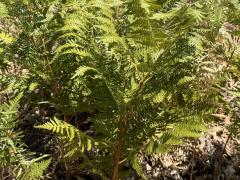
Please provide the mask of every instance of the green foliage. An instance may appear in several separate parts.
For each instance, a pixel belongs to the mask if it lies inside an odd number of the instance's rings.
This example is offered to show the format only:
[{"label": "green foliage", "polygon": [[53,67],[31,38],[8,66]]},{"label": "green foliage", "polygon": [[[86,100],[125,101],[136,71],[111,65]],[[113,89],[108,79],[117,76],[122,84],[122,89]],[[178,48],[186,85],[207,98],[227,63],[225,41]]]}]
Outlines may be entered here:
[{"label": "green foliage", "polygon": [[0,175],[1,179],[10,178],[12,179],[31,180],[38,178],[43,175],[43,171],[47,169],[51,161],[50,159],[42,162],[38,162],[37,163],[38,159],[32,159],[31,161],[27,161],[27,159],[32,158],[30,154],[26,151],[24,143],[22,143],[22,133],[18,130],[16,130],[17,124],[17,114],[19,106],[19,102],[23,95],[23,93],[21,93],[12,100],[7,103],[3,103],[0,107],[0,144],[1,148],[0,155]]},{"label": "green foliage", "polygon": [[147,179],[143,172],[139,159],[138,154],[139,153],[135,151],[134,153],[134,151],[129,154],[129,159],[131,163],[133,168],[135,169],[137,173],[141,178],[145,180]]},{"label": "green foliage", "polygon": [[55,119],[42,125],[36,126],[36,128],[45,129],[53,132],[68,138],[70,142],[71,141],[74,141],[72,140],[77,139],[77,145],[79,145],[77,148],[77,149],[82,151],[83,153],[85,149],[90,150],[92,147],[93,142],[94,144],[94,140],[90,137],[85,134],[70,124],[67,123],[63,121],[61,121],[56,118],[53,118]]},{"label": "green foliage", "polygon": [[[198,138],[205,129],[205,120],[212,120],[211,115],[218,105],[216,96],[218,92],[214,85],[218,83],[226,67],[220,65],[230,59],[231,55],[227,50],[228,37],[224,29],[226,22],[237,23],[239,15],[239,2],[235,0],[212,0],[208,1],[202,0],[195,1],[175,0],[154,1],[146,0],[94,0],[84,1],[72,0],[40,1],[3,1],[0,5],[0,14],[8,12],[8,16],[3,23],[5,28],[0,32],[1,48],[0,64],[4,64],[5,73],[12,64],[27,72],[27,77],[23,85],[29,89],[37,89],[35,94],[30,92],[29,103],[36,106],[40,103],[46,102],[47,106],[54,109],[54,117],[71,116],[85,112],[92,113],[90,130],[96,133],[93,138],[82,131],[76,126],[56,118],[36,127],[54,132],[61,138],[56,144],[56,148],[63,150],[62,162],[66,168],[75,166],[75,162],[81,161],[82,168],[74,168],[75,172],[91,167],[92,171],[107,177],[111,176],[109,169],[118,166],[118,161],[124,159],[123,165],[130,161],[139,176],[145,177],[138,162],[138,153],[152,154],[165,152],[173,147],[180,145],[187,138]],[[105,167],[101,167],[102,162],[113,162]],[[92,146],[98,142],[104,143],[104,146]],[[91,151],[94,157],[88,158]]]},{"label": "green foliage", "polygon": [[240,91],[239,79],[240,71],[239,60],[240,51],[239,38],[240,37],[235,34],[232,36],[229,34],[234,32],[229,31],[231,32],[226,32],[227,35],[229,35],[228,41],[224,43],[227,48],[225,52],[228,56],[229,62],[229,70],[225,73],[226,77],[223,80],[221,85],[221,92],[223,104],[224,112],[224,114],[230,118],[230,124],[227,125],[229,130],[234,136],[239,137],[240,131],[240,121],[239,117],[240,107],[240,99],[239,89]]},{"label": "green foliage", "polygon": [[[60,139],[62,145],[63,157],[62,161],[63,161],[66,166],[66,164],[73,169],[81,170],[88,169],[88,171],[96,173],[104,179],[107,179],[101,171],[102,170],[96,169],[96,165],[94,163],[85,153],[87,152],[91,153],[91,151],[96,150],[98,149],[96,148],[106,148],[106,144],[101,142],[99,142],[84,133],[72,125],[63,121],[59,120],[55,118],[49,122],[45,123],[46,124],[36,126],[36,128],[45,129],[57,134]],[[70,164],[74,161],[79,161],[77,160],[81,160],[81,164],[76,164],[72,165]]]},{"label": "green foliage", "polygon": [[6,17],[8,15],[8,11],[6,5],[5,4],[0,2],[0,17]]},{"label": "green foliage", "polygon": [[0,160],[0,164],[2,176],[6,173],[7,174],[11,172],[17,164],[21,157],[24,150],[23,148],[23,144],[21,142],[21,135],[19,132],[13,131],[16,126],[16,115],[19,101],[22,95],[23,94],[19,94],[17,97],[8,103],[5,103],[0,106],[0,112],[1,114],[0,119],[1,117],[0,124],[0,132],[1,136],[0,141],[1,147]]},{"label": "green foliage", "polygon": [[33,161],[33,160],[29,162],[25,162],[24,164],[25,168],[25,171],[23,175],[20,179],[23,180],[33,180],[42,176],[45,170],[47,169],[51,162],[51,159],[47,159],[49,160],[42,160],[41,162],[37,162]]}]

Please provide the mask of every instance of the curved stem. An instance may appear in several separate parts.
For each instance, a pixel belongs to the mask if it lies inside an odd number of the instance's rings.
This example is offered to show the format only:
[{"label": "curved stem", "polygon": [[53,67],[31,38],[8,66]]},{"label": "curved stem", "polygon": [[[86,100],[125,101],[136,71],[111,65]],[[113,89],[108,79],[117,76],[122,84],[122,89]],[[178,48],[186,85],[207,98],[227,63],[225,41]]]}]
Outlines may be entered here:
[{"label": "curved stem", "polygon": [[[122,146],[124,145],[125,137],[128,126],[128,122],[133,113],[130,111],[126,111],[128,112],[125,112],[124,116],[120,121],[120,126],[119,139],[117,144],[115,148],[114,159],[114,165],[112,177],[112,180],[118,180],[119,176],[119,170],[120,162],[122,151]],[[140,82],[138,86],[138,87],[134,93],[133,92],[132,98],[129,104],[130,107],[132,107],[134,100],[141,92],[141,91],[146,83],[150,78],[150,73],[148,73],[148,74],[144,76],[142,80]]]},{"label": "curved stem", "polygon": [[130,112],[127,112],[122,120],[121,125],[119,136],[119,138],[118,143],[115,148],[114,161],[114,167],[112,176],[112,180],[118,180],[119,174],[119,170],[120,162],[119,164],[121,157],[122,147],[124,144],[125,137],[128,121],[130,116]]}]

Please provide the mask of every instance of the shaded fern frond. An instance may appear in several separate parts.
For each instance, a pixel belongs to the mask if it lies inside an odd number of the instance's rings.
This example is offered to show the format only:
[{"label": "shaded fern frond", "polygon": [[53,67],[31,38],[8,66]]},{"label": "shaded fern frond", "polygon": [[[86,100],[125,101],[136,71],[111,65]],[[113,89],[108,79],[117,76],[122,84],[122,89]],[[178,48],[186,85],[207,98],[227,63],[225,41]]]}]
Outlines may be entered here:
[{"label": "shaded fern frond", "polygon": [[19,102],[23,95],[23,93],[19,93],[15,98],[9,101],[9,103],[5,103],[0,107],[2,111],[0,112],[3,114],[7,114],[5,115],[12,114],[16,113],[17,109],[19,106]]},{"label": "shaded fern frond", "polygon": [[39,161],[41,162],[31,162],[26,168],[24,174],[22,178],[19,179],[21,180],[35,180],[35,179],[40,177],[43,176],[45,170],[47,169],[51,162],[51,157],[50,159]]},{"label": "shaded fern frond", "polygon": [[142,179],[147,180],[146,176],[144,175],[143,170],[141,166],[139,157],[138,156],[138,152],[134,151],[132,151],[132,153],[131,151],[129,155],[131,166],[132,164],[133,169],[137,172],[138,176],[140,176]]},{"label": "shaded fern frond", "polygon": [[196,77],[197,76],[195,76],[185,76],[178,81],[178,85],[181,85],[192,82],[192,80],[193,82]]}]

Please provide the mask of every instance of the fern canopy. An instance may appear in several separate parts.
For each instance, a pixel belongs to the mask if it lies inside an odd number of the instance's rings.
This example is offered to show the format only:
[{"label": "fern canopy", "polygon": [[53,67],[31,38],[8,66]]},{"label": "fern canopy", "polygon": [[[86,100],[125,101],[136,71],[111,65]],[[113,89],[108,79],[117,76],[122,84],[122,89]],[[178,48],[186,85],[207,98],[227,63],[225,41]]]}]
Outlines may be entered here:
[{"label": "fern canopy", "polygon": [[[176,0],[89,0],[85,1],[75,0],[53,0],[44,1],[32,0],[12,1],[3,0],[0,4],[0,19],[4,26],[0,32],[0,62],[3,75],[11,74],[15,82],[23,76],[24,91],[29,106],[44,107],[53,110],[50,119],[47,123],[44,118],[40,120],[43,124],[34,127],[52,132],[61,138],[52,140],[61,153],[60,161],[70,171],[74,163],[82,162],[80,169],[86,169],[98,174],[103,177],[110,177],[114,180],[118,179],[121,170],[122,164],[127,165],[129,161],[140,177],[145,178],[139,162],[138,154],[143,153],[150,155],[164,152],[183,143],[186,138],[198,138],[206,129],[206,121],[213,120],[212,115],[218,105],[218,91],[215,86],[219,81],[227,67],[221,64],[235,56],[227,50],[233,48],[229,45],[230,33],[225,29],[226,23],[239,24],[239,2],[235,0],[200,0],[196,1]],[[82,113],[89,114],[87,120],[90,125],[87,132],[80,130],[81,121],[78,115]],[[41,174],[50,161],[46,160],[29,168],[40,168],[36,174]],[[75,117],[79,127],[66,117]],[[19,73],[10,71],[12,66],[19,68]],[[6,141],[10,147],[14,150],[13,141]],[[101,167],[101,162],[111,162],[105,167]],[[7,119],[10,115],[3,111]],[[29,170],[29,178],[34,174]],[[8,90],[11,86],[3,86]]]}]

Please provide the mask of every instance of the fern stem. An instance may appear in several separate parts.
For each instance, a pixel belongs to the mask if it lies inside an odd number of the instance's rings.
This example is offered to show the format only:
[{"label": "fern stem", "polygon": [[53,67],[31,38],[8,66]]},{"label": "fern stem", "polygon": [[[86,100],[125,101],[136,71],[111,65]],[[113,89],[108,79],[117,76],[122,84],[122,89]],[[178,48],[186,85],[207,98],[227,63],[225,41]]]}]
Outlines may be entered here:
[{"label": "fern stem", "polygon": [[[117,144],[115,148],[114,159],[114,165],[112,177],[112,180],[118,180],[119,174],[119,170],[120,162],[122,151],[122,146],[124,145],[125,137],[128,125],[128,122],[133,113],[129,111],[127,111],[124,116],[124,118],[119,122],[121,123],[120,126],[119,139]],[[145,84],[150,78],[150,73],[147,73],[140,82],[137,89],[134,93],[130,102],[130,106],[131,106],[135,98],[139,95]]]},{"label": "fern stem", "polygon": [[150,73],[147,73],[139,83],[138,86],[137,90],[133,93],[132,100],[129,102],[133,102],[135,98],[139,95],[144,86],[147,81],[151,78]]},{"label": "fern stem", "polygon": [[51,75],[53,74],[52,67],[51,69],[51,64],[49,60],[48,53],[46,46],[45,38],[44,33],[41,37],[41,39],[43,44],[44,52],[45,50],[45,55],[47,60],[47,64]]},{"label": "fern stem", "polygon": [[128,121],[130,117],[131,112],[127,112],[124,117],[120,123],[121,123],[121,127],[120,130],[118,143],[115,148],[114,159],[114,165],[112,177],[112,180],[118,180],[119,174],[120,159],[121,157],[122,148],[121,148],[124,144],[125,137],[127,126]]}]

